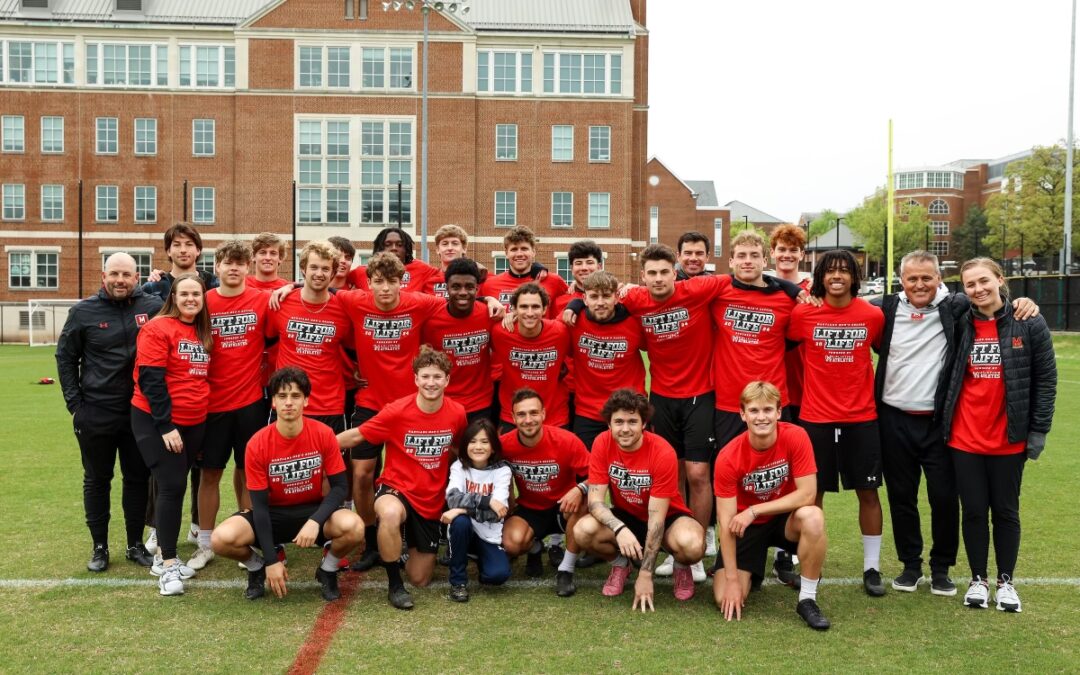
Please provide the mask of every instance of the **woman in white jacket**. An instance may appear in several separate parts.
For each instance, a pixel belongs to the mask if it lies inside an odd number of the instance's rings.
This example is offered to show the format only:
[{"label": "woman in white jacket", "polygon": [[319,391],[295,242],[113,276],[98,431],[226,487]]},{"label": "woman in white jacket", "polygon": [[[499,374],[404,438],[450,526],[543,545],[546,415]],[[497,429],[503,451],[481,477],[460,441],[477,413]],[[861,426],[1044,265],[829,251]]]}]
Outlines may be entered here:
[{"label": "woman in white jacket", "polygon": [[448,509],[441,517],[441,522],[449,526],[449,563],[450,599],[457,602],[467,602],[469,598],[466,568],[470,551],[477,556],[478,576],[481,584],[500,585],[510,577],[510,562],[501,545],[503,521],[507,514],[512,473],[510,467],[503,462],[499,438],[493,425],[487,419],[479,419],[469,425],[462,437],[457,460],[452,464],[446,494]]}]

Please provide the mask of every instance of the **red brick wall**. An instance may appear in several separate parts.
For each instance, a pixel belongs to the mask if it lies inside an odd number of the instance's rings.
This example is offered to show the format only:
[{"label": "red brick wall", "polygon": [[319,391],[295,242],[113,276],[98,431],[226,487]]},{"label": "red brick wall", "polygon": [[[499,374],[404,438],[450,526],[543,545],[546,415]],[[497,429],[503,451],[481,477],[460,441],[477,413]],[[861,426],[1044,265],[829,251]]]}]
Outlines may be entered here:
[{"label": "red brick wall", "polygon": [[294,85],[294,41],[275,39],[250,39],[249,44],[249,89],[292,89]]},{"label": "red brick wall", "polygon": [[[418,10],[383,11],[380,0],[369,0],[368,19],[345,19],[345,8],[343,0],[288,0],[254,23],[254,28],[280,28],[293,29],[298,28],[331,30],[422,31],[422,13]],[[434,10],[429,16],[429,32],[462,32],[458,26]]]}]

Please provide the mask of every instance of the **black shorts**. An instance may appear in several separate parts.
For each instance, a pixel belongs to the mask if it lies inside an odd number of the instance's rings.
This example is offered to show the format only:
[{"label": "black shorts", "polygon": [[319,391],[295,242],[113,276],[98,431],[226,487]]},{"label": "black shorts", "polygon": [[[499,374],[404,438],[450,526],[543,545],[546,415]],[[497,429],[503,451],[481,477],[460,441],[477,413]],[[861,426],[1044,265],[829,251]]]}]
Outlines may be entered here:
[{"label": "black shorts", "polygon": [[[320,503],[289,506],[271,506],[269,510],[272,528],[272,534],[275,544],[291,543],[309,519],[318,510]],[[249,510],[237,511],[234,515],[244,517],[251,527],[255,533],[255,524],[253,511]],[[323,531],[324,524],[320,528],[316,541],[316,545],[321,545],[327,541]],[[258,540],[253,544],[258,548]],[[263,551],[264,557],[268,554]]]},{"label": "black shorts", "polygon": [[561,512],[557,506],[544,510],[533,509],[518,505],[510,516],[516,516],[525,521],[533,532],[534,538],[541,539],[553,534],[562,534],[566,532],[566,525]]},{"label": "black shorts", "polygon": [[669,398],[653,392],[650,396],[650,402],[654,409],[652,420],[652,430],[670,443],[675,450],[678,458],[690,461],[711,463],[715,458],[717,446],[714,435],[714,423],[715,393],[709,392],[692,398]]},{"label": "black shorts", "polygon": [[393,496],[403,504],[406,512],[406,517],[402,527],[402,533],[408,548],[415,549],[419,552],[432,554],[437,553],[442,524],[438,519],[432,520],[427,519],[417,514],[404,494],[396,489],[381,483],[377,488],[375,494],[375,501],[385,495]]},{"label": "black shorts", "polygon": [[[647,522],[639,519],[625,511],[616,507],[611,507],[612,514],[625,524],[630,531],[635,535],[640,545],[644,548],[646,541],[648,525]],[[693,519],[692,515],[680,512],[673,513],[669,512],[665,518],[664,529],[665,534],[676,521],[681,518],[689,518]],[[661,549],[666,550],[662,543]]]},{"label": "black shorts", "polygon": [[[351,449],[351,459],[356,460],[371,460],[378,459],[382,451],[382,445],[377,446],[365,441]],[[378,411],[363,407],[356,406],[351,418],[351,428],[356,428],[377,415]]]},{"label": "black shorts", "polygon": [[879,428],[877,420],[851,424],[823,424],[807,422],[802,423],[812,443],[817,467],[817,488],[819,492],[838,492],[841,484],[845,490],[860,489],[875,489],[881,486],[882,477]]},{"label": "black shorts", "polygon": [[722,450],[728,443],[742,433],[747,431],[747,425],[738,412],[733,412],[716,409],[714,412],[714,436],[718,450]]},{"label": "black shorts", "polygon": [[759,584],[764,579],[769,547],[778,547],[790,552],[797,552],[798,542],[787,539],[785,531],[790,513],[776,515],[765,523],[757,525],[751,524],[744,532],[742,537],[736,539],[736,564],[738,569],[751,573],[752,583]]},{"label": "black shorts", "polygon": [[587,450],[591,451],[593,443],[596,437],[609,428],[608,424],[600,420],[596,420],[578,415],[574,417],[572,432],[585,444]]},{"label": "black shorts", "polygon": [[209,413],[206,422],[206,434],[204,438],[201,467],[211,469],[225,469],[231,454],[235,458],[236,467],[242,470],[244,466],[246,445],[253,435],[267,424],[264,400],[260,399],[248,405],[231,411]]},{"label": "black shorts", "polygon": [[480,409],[466,412],[467,423],[470,424],[479,419],[485,419],[493,423],[497,423],[497,419],[493,415],[491,406]]}]

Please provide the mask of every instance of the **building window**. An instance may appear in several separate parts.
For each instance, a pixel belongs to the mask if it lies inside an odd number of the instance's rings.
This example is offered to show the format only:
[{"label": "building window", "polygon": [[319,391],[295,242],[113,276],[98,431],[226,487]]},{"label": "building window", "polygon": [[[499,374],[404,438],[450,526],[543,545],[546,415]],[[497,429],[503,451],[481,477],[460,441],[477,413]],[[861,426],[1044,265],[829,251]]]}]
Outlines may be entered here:
[{"label": "building window", "polygon": [[117,154],[118,150],[118,122],[117,118],[111,117],[100,117],[96,119],[96,150],[97,154]]},{"label": "building window", "polygon": [[573,161],[573,145],[574,127],[570,125],[552,125],[551,157],[553,162],[569,161]]},{"label": "building window", "polygon": [[723,218],[714,218],[714,251],[713,255],[718,258],[722,257],[723,253],[723,244],[722,240],[723,236]]},{"label": "building window", "polygon": [[931,222],[932,234],[939,236],[949,236],[949,222],[947,221],[935,220]]},{"label": "building window", "polygon": [[509,161],[517,161],[517,124],[496,124],[496,160]]},{"label": "building window", "polygon": [[938,256],[949,256],[949,241],[930,241],[930,252]]},{"label": "building window", "polygon": [[164,44],[120,44],[89,42],[85,46],[86,60],[86,82],[91,85],[135,87],[162,87],[168,85],[168,47]]},{"label": "building window", "polygon": [[299,70],[300,76],[299,85],[302,87],[322,87],[322,72],[323,50],[321,47],[299,47],[300,66]]},{"label": "building window", "polygon": [[610,228],[610,193],[589,193],[589,217],[588,228]]},{"label": "building window", "polygon": [[551,223],[552,227],[572,227],[573,223],[573,192],[553,192],[551,202]]},{"label": "building window", "polygon": [[611,128],[608,126],[591,126],[589,129],[589,162],[611,162]]},{"label": "building window", "polygon": [[560,255],[556,257],[556,269],[558,276],[562,278],[567,284],[572,286],[574,282],[572,274],[570,262],[568,257],[564,255]]},{"label": "building window", "polygon": [[154,186],[135,186],[134,191],[135,215],[135,222],[140,223],[153,223],[157,221],[157,188]]},{"label": "building window", "polygon": [[100,185],[96,187],[96,222],[118,222],[118,187],[113,185]]},{"label": "building window", "polygon": [[2,119],[2,152],[15,152],[20,153],[25,151],[25,133],[24,116],[19,116],[5,115]]},{"label": "building window", "polygon": [[385,50],[381,48],[362,48],[362,87],[368,89],[380,89],[384,87],[385,81]]},{"label": "building window", "polygon": [[12,84],[43,85],[74,84],[74,42],[36,42],[8,40],[0,40],[0,81]]},{"label": "building window", "polygon": [[495,226],[516,226],[516,192],[512,191],[495,191]]},{"label": "building window", "polygon": [[55,154],[64,152],[64,118],[61,116],[47,116],[41,118],[41,152],[45,154]]},{"label": "building window", "polygon": [[333,88],[348,88],[350,85],[350,47],[327,47],[327,86]]},{"label": "building window", "polygon": [[203,46],[193,45],[180,45],[179,83],[180,87],[209,88],[235,87],[235,47],[220,45]]},{"label": "building window", "polygon": [[193,122],[193,149],[192,151],[194,156],[211,156],[215,155],[215,135],[216,123],[214,119],[195,119]]},{"label": "building window", "polygon": [[494,274],[500,274],[509,270],[509,265],[508,258],[503,254],[496,254],[494,257]]},{"label": "building window", "polygon": [[204,250],[200,255],[196,262],[196,270],[200,272],[211,274],[215,274],[215,251],[211,250]]},{"label": "building window", "polygon": [[20,221],[25,219],[25,185],[21,184],[4,184],[2,187],[2,214],[3,220],[7,220]]},{"label": "building window", "polygon": [[102,270],[104,271],[106,260],[113,254],[119,252],[125,252],[132,256],[136,263],[136,270],[141,280],[145,280],[152,270],[152,253],[148,251],[135,251],[119,249],[102,251]]},{"label": "building window", "polygon": [[544,79],[543,92],[549,94],[580,94],[589,95],[622,94],[622,54],[593,53],[546,52],[543,54],[544,64]]},{"label": "building window", "polygon": [[[394,47],[390,48],[374,47],[362,47],[361,52],[361,73],[360,88],[367,90],[412,90],[414,81],[413,66],[413,49]],[[348,81],[344,81],[341,86],[349,86]],[[345,61],[346,74],[349,65]],[[347,58],[347,52],[341,58]]]},{"label": "building window", "polygon": [[135,131],[135,155],[157,155],[157,120],[154,118],[136,118],[134,123]]},{"label": "building window", "polygon": [[193,212],[193,223],[212,224],[215,220],[215,188],[211,187],[193,187],[192,192]]},{"label": "building window", "polygon": [[41,218],[43,221],[56,222],[64,221],[64,189],[63,185],[41,185]]},{"label": "building window", "polygon": [[659,207],[653,205],[650,209],[650,226],[649,243],[658,243],[659,219]]},{"label": "building window", "polygon": [[58,252],[22,251],[14,251],[9,253],[9,287],[13,289],[17,288],[36,289],[58,289]]},{"label": "building window", "polygon": [[477,91],[499,93],[532,93],[532,52],[524,51],[509,51],[481,50],[477,53]]},{"label": "building window", "polygon": [[928,208],[928,213],[932,215],[947,215],[949,212],[949,208],[946,202],[940,199],[936,199],[931,201]]}]

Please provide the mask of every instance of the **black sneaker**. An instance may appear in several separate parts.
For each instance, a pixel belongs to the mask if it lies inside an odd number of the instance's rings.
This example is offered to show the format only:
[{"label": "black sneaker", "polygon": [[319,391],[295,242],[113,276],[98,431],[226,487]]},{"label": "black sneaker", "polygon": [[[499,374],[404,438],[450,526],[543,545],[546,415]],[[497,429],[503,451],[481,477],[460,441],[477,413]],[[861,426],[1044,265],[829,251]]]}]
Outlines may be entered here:
[{"label": "black sneaker", "polygon": [[946,572],[933,572],[931,579],[931,593],[935,595],[950,597],[957,595],[957,588],[955,584],[951,579]]},{"label": "black sneaker", "polygon": [[246,599],[251,600],[257,600],[265,595],[265,586],[266,574],[265,567],[260,567],[257,571],[247,571],[247,587],[244,594]]},{"label": "black sneaker", "polygon": [[528,553],[525,568],[525,572],[528,577],[535,578],[541,577],[543,574],[543,565],[541,553],[537,552],[538,553]]},{"label": "black sneaker", "polygon": [[338,585],[338,578],[337,571],[329,572],[323,569],[320,564],[316,571],[315,578],[320,583],[321,589],[321,594],[324,600],[329,601],[340,599],[341,595]]},{"label": "black sneaker", "polygon": [[551,567],[556,568],[561,564],[565,551],[562,546],[555,544],[548,547],[548,559]]},{"label": "black sneaker", "polygon": [[558,571],[556,575],[556,595],[559,597],[572,597],[576,592],[576,586],[574,583],[574,575],[572,572]]},{"label": "black sneaker", "polygon": [[[800,588],[801,582],[800,575],[795,571],[792,556],[789,552],[779,549],[773,564],[773,570],[776,577],[781,583],[796,590]],[[722,565],[721,557],[717,556],[716,562]]]},{"label": "black sneaker", "polygon": [[816,630],[826,630],[830,628],[831,624],[829,620],[823,616],[820,609],[815,600],[808,598],[798,602],[796,609],[797,614],[805,621],[808,626]]},{"label": "black sneaker", "polygon": [[143,543],[140,542],[136,544],[128,547],[126,553],[126,559],[135,562],[138,566],[149,567],[153,566],[153,557],[148,551]]},{"label": "black sneaker", "polygon": [[872,568],[863,572],[863,584],[866,594],[872,597],[880,597],[884,596],[886,592],[879,571]]},{"label": "black sneaker", "polygon": [[373,543],[369,543],[368,546],[360,557],[350,565],[349,570],[357,572],[365,572],[369,570],[380,562],[379,554],[377,546]]},{"label": "black sneaker", "polygon": [[601,562],[601,559],[591,553],[584,553],[579,556],[575,562],[575,568],[582,569],[589,568]]},{"label": "black sneaker", "polygon": [[109,550],[107,544],[99,543],[94,546],[91,559],[87,563],[87,569],[92,572],[104,572],[107,568],[109,564]]},{"label": "black sneaker", "polygon": [[452,584],[449,593],[449,599],[455,602],[465,603],[469,601],[469,593],[466,584]]},{"label": "black sneaker", "polygon": [[905,592],[916,592],[919,584],[922,579],[922,573],[921,569],[913,568],[905,568],[903,572],[898,576],[894,578],[891,585],[894,590]]},{"label": "black sneaker", "polygon": [[395,608],[403,610],[410,610],[414,608],[414,603],[411,594],[406,590],[404,586],[391,587],[388,592],[388,601]]}]

